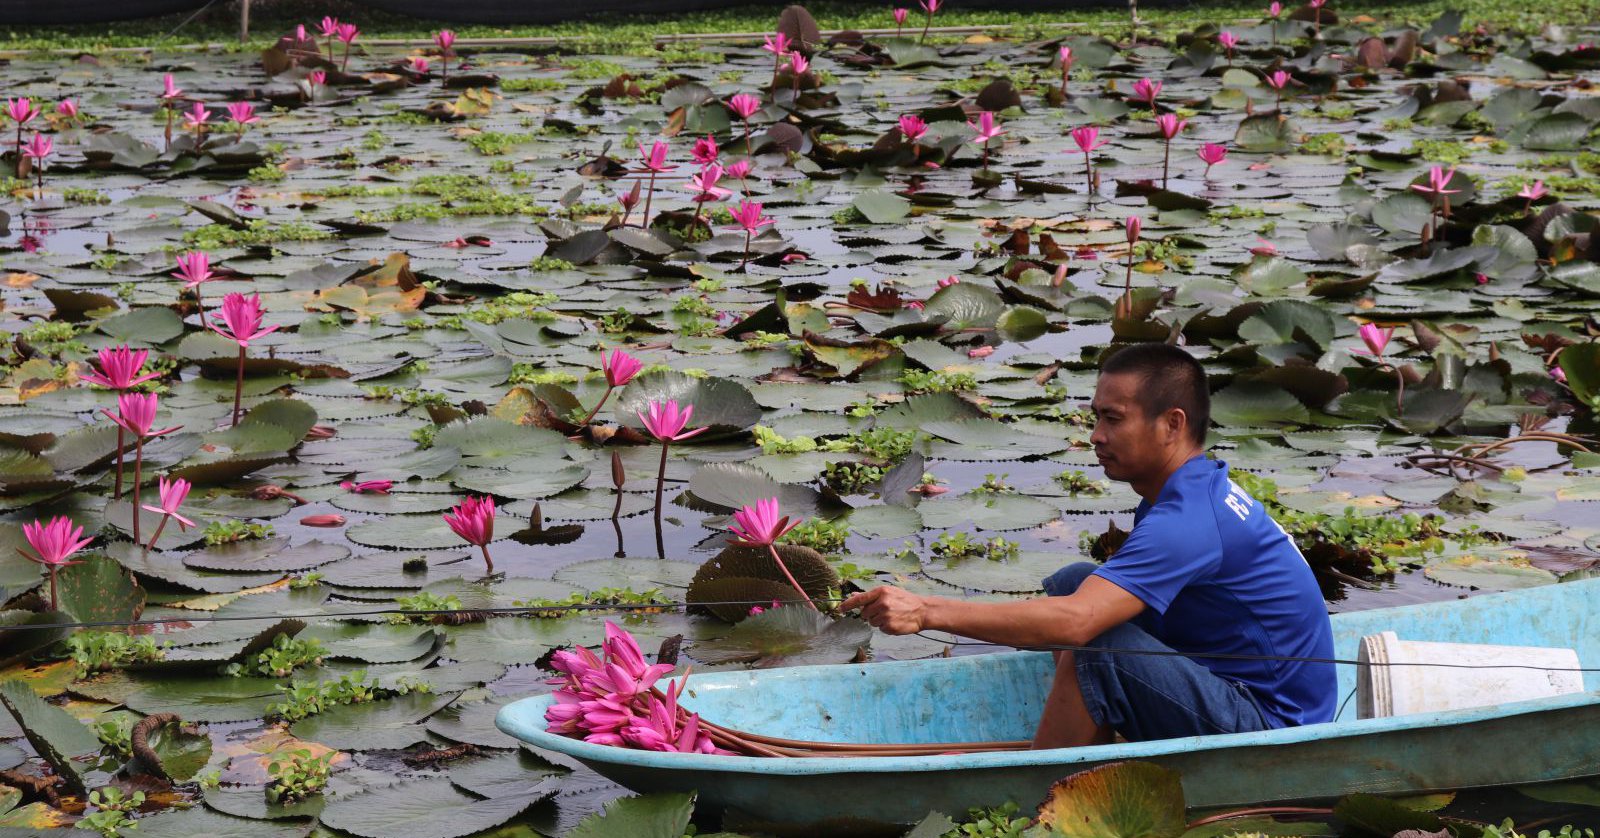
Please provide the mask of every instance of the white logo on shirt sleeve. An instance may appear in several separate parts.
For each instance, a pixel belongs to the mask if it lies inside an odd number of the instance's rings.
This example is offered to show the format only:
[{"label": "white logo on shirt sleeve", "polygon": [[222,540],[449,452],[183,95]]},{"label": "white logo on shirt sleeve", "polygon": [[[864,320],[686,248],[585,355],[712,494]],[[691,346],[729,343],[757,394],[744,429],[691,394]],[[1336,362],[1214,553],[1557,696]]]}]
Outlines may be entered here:
[{"label": "white logo on shirt sleeve", "polygon": [[1238,486],[1229,480],[1230,491],[1224,502],[1238,517],[1242,521],[1248,519],[1255,501]]}]

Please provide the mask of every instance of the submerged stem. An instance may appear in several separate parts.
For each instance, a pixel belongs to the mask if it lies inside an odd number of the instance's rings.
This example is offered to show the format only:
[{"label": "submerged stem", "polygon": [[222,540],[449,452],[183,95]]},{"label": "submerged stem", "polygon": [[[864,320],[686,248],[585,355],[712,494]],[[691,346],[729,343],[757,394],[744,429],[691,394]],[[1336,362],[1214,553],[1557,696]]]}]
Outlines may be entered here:
[{"label": "submerged stem", "polygon": [[659,528],[659,524],[662,508],[665,472],[667,465],[669,440],[662,439],[662,451],[658,475],[654,511],[654,516]]}]

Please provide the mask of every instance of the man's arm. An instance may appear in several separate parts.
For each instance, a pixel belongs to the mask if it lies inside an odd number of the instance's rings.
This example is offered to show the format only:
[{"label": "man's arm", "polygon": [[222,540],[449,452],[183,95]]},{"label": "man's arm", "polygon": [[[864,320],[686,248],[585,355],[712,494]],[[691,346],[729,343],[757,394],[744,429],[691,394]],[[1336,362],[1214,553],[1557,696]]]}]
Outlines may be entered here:
[{"label": "man's arm", "polygon": [[1071,595],[1000,603],[972,602],[942,597],[920,596],[890,585],[853,595],[841,604],[841,610],[861,609],[864,620],[888,634],[908,634],[923,630],[938,630],[985,641],[1020,647],[1036,647],[1056,645],[1082,646],[1112,627],[1128,621],[1143,611],[1145,603],[1115,584],[1092,575]]}]

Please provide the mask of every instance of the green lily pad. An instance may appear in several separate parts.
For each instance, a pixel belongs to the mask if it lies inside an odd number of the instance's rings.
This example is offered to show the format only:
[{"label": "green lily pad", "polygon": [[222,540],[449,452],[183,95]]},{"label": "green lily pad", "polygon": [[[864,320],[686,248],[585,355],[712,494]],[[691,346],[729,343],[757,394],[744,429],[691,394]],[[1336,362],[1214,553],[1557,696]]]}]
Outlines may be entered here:
[{"label": "green lily pad", "polygon": [[1143,838],[1180,838],[1186,827],[1183,791],[1177,772],[1151,763],[1121,761],[1074,774],[1052,785],[1046,800],[1040,805],[1038,823],[1064,838],[1098,838],[1109,835]]},{"label": "green lily pad", "polygon": [[445,778],[404,782],[328,802],[320,818],[325,825],[362,838],[387,838],[401,834],[418,838],[458,838],[495,827],[515,817],[553,793],[553,789],[542,789],[518,795],[481,799],[461,791]]}]

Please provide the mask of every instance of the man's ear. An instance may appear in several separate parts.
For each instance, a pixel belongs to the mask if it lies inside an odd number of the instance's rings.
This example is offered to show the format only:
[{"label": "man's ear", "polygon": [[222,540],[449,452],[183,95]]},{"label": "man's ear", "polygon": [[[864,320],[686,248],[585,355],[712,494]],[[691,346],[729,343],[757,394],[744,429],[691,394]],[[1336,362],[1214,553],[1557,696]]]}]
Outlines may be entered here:
[{"label": "man's ear", "polygon": [[1173,439],[1179,439],[1186,436],[1188,418],[1186,412],[1180,408],[1171,408],[1162,415],[1162,426],[1167,429]]}]

